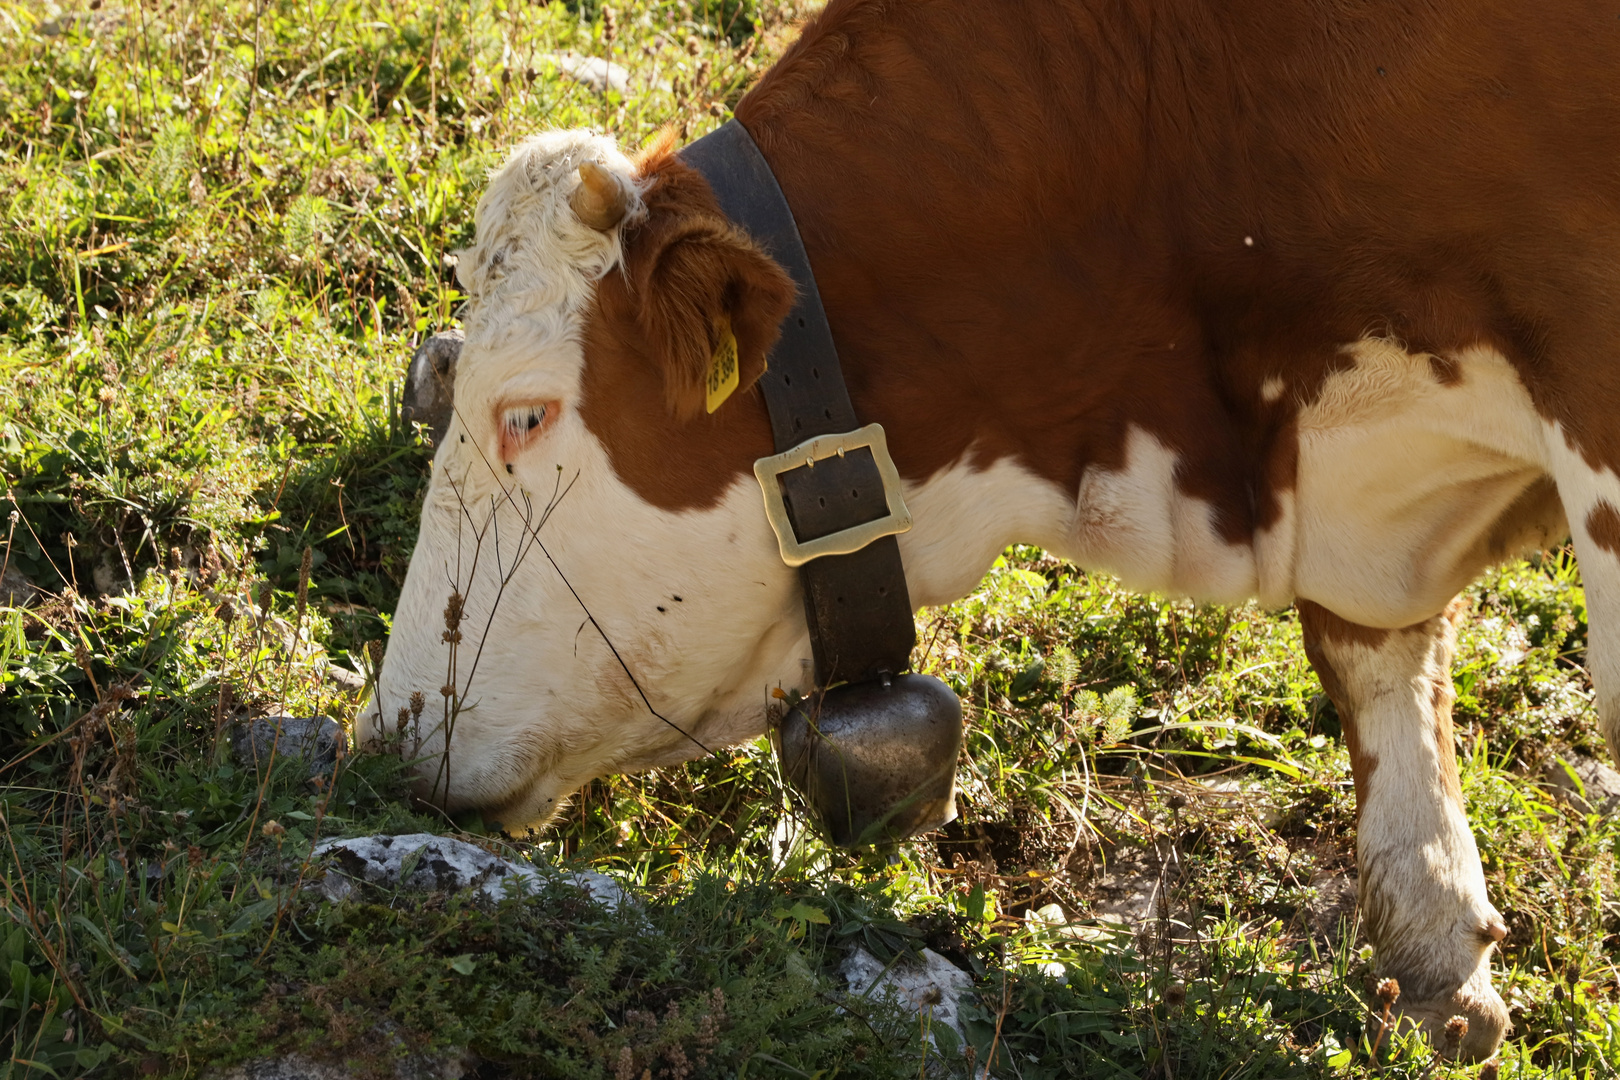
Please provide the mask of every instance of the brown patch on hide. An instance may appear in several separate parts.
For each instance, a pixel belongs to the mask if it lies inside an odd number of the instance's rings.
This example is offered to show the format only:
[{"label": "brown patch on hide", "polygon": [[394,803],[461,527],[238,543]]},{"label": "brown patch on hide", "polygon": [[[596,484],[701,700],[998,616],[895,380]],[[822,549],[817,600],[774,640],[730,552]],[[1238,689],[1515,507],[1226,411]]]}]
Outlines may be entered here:
[{"label": "brown patch on hide", "polygon": [[1336,644],[1353,644],[1374,649],[1381,647],[1391,634],[1401,632],[1363,626],[1344,619],[1317,603],[1302,599],[1297,605],[1307,640],[1307,651],[1311,640]]},{"label": "brown patch on hide", "polygon": [[1598,547],[1613,554],[1620,555],[1620,512],[1607,500],[1599,499],[1587,515],[1585,526],[1587,533]]},{"label": "brown patch on hide", "polygon": [[[774,451],[762,404],[753,389],[795,294],[787,274],[721,215],[708,184],[660,141],[640,165],[639,174],[650,182],[643,198],[649,213],[642,225],[625,230],[623,267],[602,278],[585,325],[582,415],[589,430],[600,439],[619,477],[650,504],[673,510],[713,506],[736,477],[749,471],[753,460]],[[716,344],[717,318],[728,317],[739,352],[739,389],[712,414],[705,413],[704,377]]]},{"label": "brown patch on hide", "polygon": [[1463,380],[1461,365],[1453,358],[1429,353],[1428,358],[1429,367],[1437,382],[1448,387],[1459,385]]},{"label": "brown patch on hide", "polygon": [[1385,639],[1389,633],[1355,626],[1312,601],[1299,601],[1296,605],[1300,620],[1304,648],[1308,659],[1339,715],[1343,737],[1350,756],[1354,785],[1357,796],[1357,819],[1365,801],[1370,779],[1378,764],[1377,757],[1362,750],[1356,725],[1355,706],[1339,673],[1334,668],[1328,653],[1332,645],[1348,642],[1366,644],[1353,635],[1351,631],[1365,631],[1368,636],[1376,635],[1374,647]]}]

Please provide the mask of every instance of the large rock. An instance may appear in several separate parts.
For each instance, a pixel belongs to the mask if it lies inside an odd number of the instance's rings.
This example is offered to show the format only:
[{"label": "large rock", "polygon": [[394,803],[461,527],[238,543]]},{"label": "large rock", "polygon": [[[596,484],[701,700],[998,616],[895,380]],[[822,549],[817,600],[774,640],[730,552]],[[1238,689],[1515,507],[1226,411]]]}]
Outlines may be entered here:
[{"label": "large rock", "polygon": [[312,777],[333,772],[341,748],[347,748],[347,734],[337,722],[326,716],[304,717],[270,716],[234,724],[231,729],[232,750],[238,761],[257,770],[268,767],[272,760],[303,759]]},{"label": "large rock", "polygon": [[417,348],[408,370],[402,395],[401,416],[407,423],[414,422],[427,428],[427,438],[433,447],[440,445],[447,431],[453,412],[453,395],[455,371],[465,338],[460,329],[450,329],[436,333],[428,338]]},{"label": "large rock", "polygon": [[1605,763],[1581,754],[1570,753],[1561,757],[1553,757],[1542,768],[1542,779],[1559,801],[1565,801],[1583,813],[1609,814],[1620,807],[1620,773]]},{"label": "large rock", "polygon": [[[423,833],[393,836],[385,835],[323,841],[314,848],[314,856],[332,856],[335,868],[316,886],[329,900],[347,898],[357,881],[385,887],[440,891],[474,890],[490,901],[536,892],[547,878],[536,866],[502,858],[463,840]],[[616,881],[596,871],[554,872],[611,912],[633,901]]]},{"label": "large rock", "polygon": [[847,955],[840,968],[853,995],[889,999],[919,1012],[930,1010],[930,1025],[946,1025],[956,1033],[959,1045],[966,1045],[966,1034],[960,1016],[960,996],[973,985],[971,975],[932,950],[923,948],[920,961],[903,956],[891,965],[886,965],[863,947],[856,946]]}]

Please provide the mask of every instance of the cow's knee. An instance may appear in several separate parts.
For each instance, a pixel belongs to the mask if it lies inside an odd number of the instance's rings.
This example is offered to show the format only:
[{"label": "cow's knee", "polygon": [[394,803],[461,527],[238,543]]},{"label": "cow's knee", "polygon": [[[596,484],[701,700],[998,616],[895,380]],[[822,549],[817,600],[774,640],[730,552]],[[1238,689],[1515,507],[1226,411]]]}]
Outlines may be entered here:
[{"label": "cow's knee", "polygon": [[[1450,617],[1440,616],[1401,630],[1378,630],[1349,624],[1318,605],[1303,601],[1299,606],[1307,654],[1339,712],[1351,757],[1357,796],[1357,844],[1363,924],[1375,951],[1376,976],[1397,979],[1402,991],[1394,1012],[1448,1054],[1478,1061],[1493,1053],[1509,1028],[1506,1007],[1490,984],[1490,957],[1507,928],[1489,900],[1477,848],[1464,813],[1451,730],[1452,685],[1449,671],[1456,638]],[[1445,1030],[1456,1015],[1468,1021],[1465,1033]]]}]

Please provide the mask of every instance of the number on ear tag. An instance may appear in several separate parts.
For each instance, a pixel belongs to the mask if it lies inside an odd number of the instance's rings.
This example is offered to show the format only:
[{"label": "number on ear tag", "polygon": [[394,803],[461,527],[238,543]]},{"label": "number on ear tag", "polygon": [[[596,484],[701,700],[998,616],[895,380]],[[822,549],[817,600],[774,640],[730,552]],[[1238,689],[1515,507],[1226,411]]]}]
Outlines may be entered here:
[{"label": "number on ear tag", "polygon": [[711,358],[706,378],[706,411],[711,414],[738,388],[740,380],[737,342],[731,328],[729,316],[721,315],[716,319],[717,345]]}]

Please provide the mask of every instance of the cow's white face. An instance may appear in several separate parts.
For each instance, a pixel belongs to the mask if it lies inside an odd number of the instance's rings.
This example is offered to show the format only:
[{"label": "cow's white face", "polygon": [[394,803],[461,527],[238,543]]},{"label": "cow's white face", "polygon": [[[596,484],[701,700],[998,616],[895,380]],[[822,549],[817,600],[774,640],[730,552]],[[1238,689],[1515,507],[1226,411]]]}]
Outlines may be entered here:
[{"label": "cow's white face", "polygon": [[[748,464],[770,449],[762,407],[746,389],[758,375],[792,291],[783,274],[720,220],[681,165],[670,175],[641,176],[608,139],[578,132],[555,132],[529,140],[512,155],[478,205],[476,243],[461,256],[459,276],[471,297],[455,388],[455,416],[439,452],[375,697],[360,727],[363,741],[391,730],[419,692],[420,720],[406,726],[407,753],[419,729],[423,793],[450,808],[477,806],[512,826],[544,820],[580,785],[595,776],[683,760],[762,732],[772,689],[801,687],[808,648],[794,575],[782,564]],[[711,416],[704,412],[700,379],[722,314],[736,330],[745,390]],[[605,229],[586,224],[570,203],[586,161],[598,162],[628,205],[622,221]]]}]

